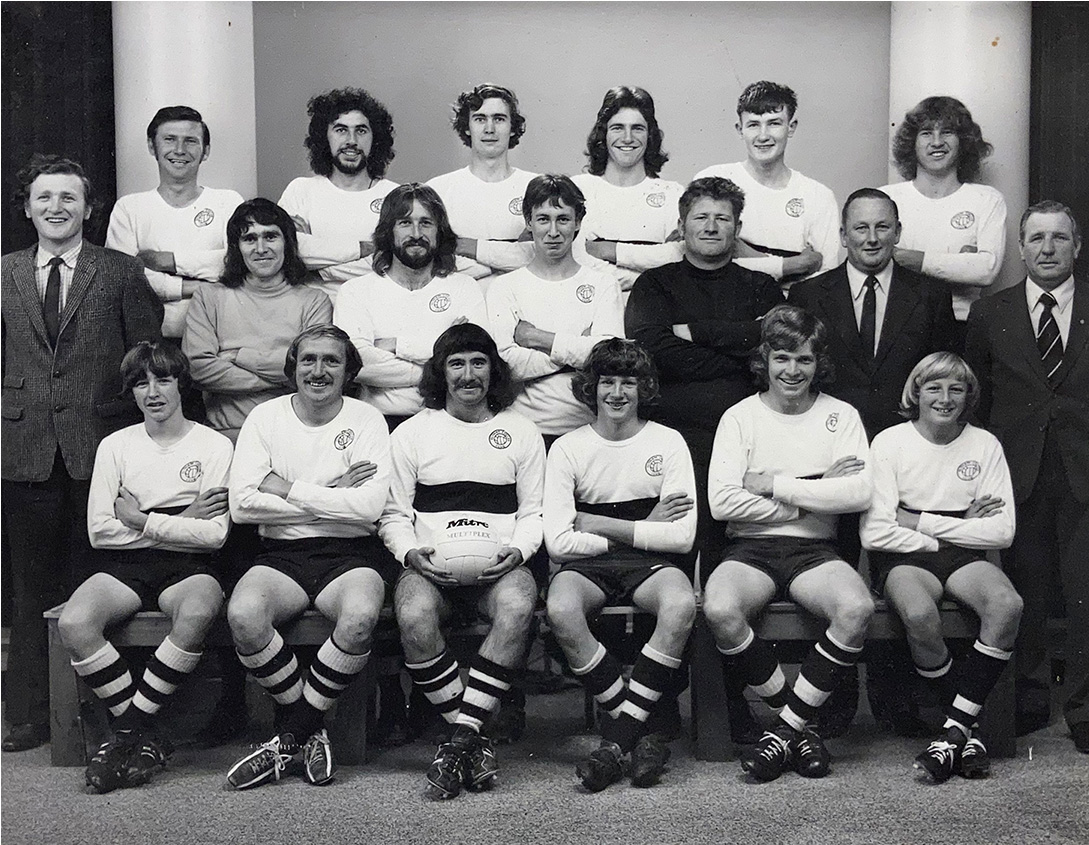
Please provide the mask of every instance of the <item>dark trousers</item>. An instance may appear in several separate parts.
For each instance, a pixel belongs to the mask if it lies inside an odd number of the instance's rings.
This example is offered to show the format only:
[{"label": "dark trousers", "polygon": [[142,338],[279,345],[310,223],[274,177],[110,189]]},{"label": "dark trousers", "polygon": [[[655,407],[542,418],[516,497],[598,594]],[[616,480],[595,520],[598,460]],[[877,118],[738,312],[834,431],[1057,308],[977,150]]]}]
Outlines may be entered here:
[{"label": "dark trousers", "polygon": [[1016,648],[1016,686],[1018,711],[1027,715],[1044,715],[1050,711],[1050,667],[1047,660],[1048,617],[1060,615],[1064,602],[1067,620],[1065,688],[1071,691],[1063,709],[1069,725],[1089,722],[1089,551],[1089,506],[1075,498],[1058,450],[1049,439],[1045,443],[1038,479],[1029,497],[1017,505],[1017,523],[1015,541],[1006,556],[1006,571],[1024,600],[1024,607]]},{"label": "dark trousers", "polygon": [[9,656],[4,685],[5,710],[9,724],[49,725],[48,655],[47,626],[42,616],[43,612],[67,599],[80,577],[85,574],[86,559],[90,549],[87,530],[87,501],[90,481],[70,478],[58,451],[50,477],[42,482],[2,481],[3,509],[10,546],[14,600]]}]

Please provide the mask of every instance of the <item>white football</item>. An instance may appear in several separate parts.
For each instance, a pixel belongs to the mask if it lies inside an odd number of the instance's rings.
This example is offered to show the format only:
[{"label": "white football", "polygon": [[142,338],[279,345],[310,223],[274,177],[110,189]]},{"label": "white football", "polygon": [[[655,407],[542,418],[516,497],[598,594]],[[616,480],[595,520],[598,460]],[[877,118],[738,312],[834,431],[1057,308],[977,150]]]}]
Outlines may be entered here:
[{"label": "white football", "polygon": [[431,560],[436,567],[448,573],[462,585],[475,585],[480,572],[497,562],[500,540],[497,531],[488,520],[477,517],[458,517],[450,520],[445,527],[435,532],[431,542],[436,551]]}]

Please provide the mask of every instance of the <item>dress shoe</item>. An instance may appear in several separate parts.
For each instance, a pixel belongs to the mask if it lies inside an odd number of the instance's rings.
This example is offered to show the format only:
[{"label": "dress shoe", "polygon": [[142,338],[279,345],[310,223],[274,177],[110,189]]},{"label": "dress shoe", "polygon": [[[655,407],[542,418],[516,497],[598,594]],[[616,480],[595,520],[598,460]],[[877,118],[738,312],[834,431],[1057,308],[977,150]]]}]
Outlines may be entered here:
[{"label": "dress shoe", "polygon": [[1089,722],[1081,722],[1070,726],[1071,734],[1074,744],[1078,751],[1085,753],[1089,753]]},{"label": "dress shoe", "polygon": [[50,738],[50,732],[48,726],[28,723],[13,725],[9,733],[3,738],[2,749],[6,752],[14,752],[23,751],[35,748],[48,742]]}]

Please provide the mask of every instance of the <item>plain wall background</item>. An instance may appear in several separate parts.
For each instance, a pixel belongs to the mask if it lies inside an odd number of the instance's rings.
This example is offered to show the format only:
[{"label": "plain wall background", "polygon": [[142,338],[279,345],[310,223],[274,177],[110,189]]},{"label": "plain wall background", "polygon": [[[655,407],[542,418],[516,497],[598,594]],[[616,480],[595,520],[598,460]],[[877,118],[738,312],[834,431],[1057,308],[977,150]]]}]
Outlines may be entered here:
[{"label": "plain wall background", "polygon": [[889,3],[310,3],[254,3],[255,83],[259,193],[276,200],[293,177],[310,173],[303,142],[307,126],[306,101],[315,93],[348,85],[365,88],[385,104],[394,117],[396,156],[386,175],[397,182],[421,181],[467,164],[468,152],[449,126],[450,105],[459,92],[486,80],[509,86],[517,93],[528,129],[510,158],[514,165],[530,171],[577,173],[586,165],[585,142],[606,89],[619,84],[643,86],[653,95],[669,158],[661,176],[684,183],[707,165],[744,159],[744,148],[734,129],[736,99],[747,83],[766,78],[792,86],[799,98],[799,126],[787,152],[787,164],[832,187],[840,203],[856,187],[885,185],[888,163],[889,48],[890,10]]}]

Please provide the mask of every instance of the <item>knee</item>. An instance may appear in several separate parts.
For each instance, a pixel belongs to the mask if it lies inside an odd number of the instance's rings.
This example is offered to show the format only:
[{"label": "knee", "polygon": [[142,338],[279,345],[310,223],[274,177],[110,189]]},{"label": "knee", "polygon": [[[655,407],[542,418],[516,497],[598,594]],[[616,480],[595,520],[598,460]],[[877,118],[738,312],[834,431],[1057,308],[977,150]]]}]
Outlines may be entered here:
[{"label": "knee", "polygon": [[587,624],[584,611],[580,603],[568,596],[558,597],[550,595],[547,601],[546,608],[547,619],[549,627],[559,640],[569,639]]},{"label": "knee", "polygon": [[926,637],[941,636],[941,625],[939,612],[937,606],[929,602],[918,602],[896,609],[907,634],[913,637]]},{"label": "knee", "polygon": [[65,607],[58,621],[58,632],[65,647],[70,651],[82,651],[88,642],[95,639],[103,633],[86,607],[74,606],[70,601]]},{"label": "knee", "polygon": [[515,633],[527,632],[532,622],[535,606],[535,597],[529,594],[524,594],[518,591],[511,591],[497,598],[494,613],[493,626],[498,626]]},{"label": "knee", "polygon": [[379,617],[379,608],[359,606],[344,609],[337,619],[336,626],[337,641],[345,646],[350,646],[355,650],[369,643]]},{"label": "knee", "polygon": [[417,601],[407,601],[396,605],[396,621],[402,640],[407,643],[427,643],[439,637],[439,621],[437,608],[429,602]]},{"label": "knee", "polygon": [[266,644],[271,621],[266,604],[253,594],[235,594],[228,602],[227,613],[227,620],[233,639],[237,645],[251,649],[260,648]]},{"label": "knee", "polygon": [[844,631],[853,639],[860,639],[864,638],[875,611],[874,599],[867,593],[859,592],[843,600],[837,609],[835,616],[837,627]]},{"label": "knee", "polygon": [[696,616],[696,602],[693,594],[680,591],[661,603],[658,614],[658,624],[671,633],[681,635],[687,635],[694,625]]},{"label": "knee", "polygon": [[1024,608],[1024,602],[1021,596],[1013,588],[1002,590],[990,598],[984,612],[1005,628],[1018,628]]},{"label": "knee", "polygon": [[720,594],[712,594],[704,593],[703,613],[720,646],[731,646],[739,644],[747,633],[749,626],[748,619],[739,604],[731,597]]}]

